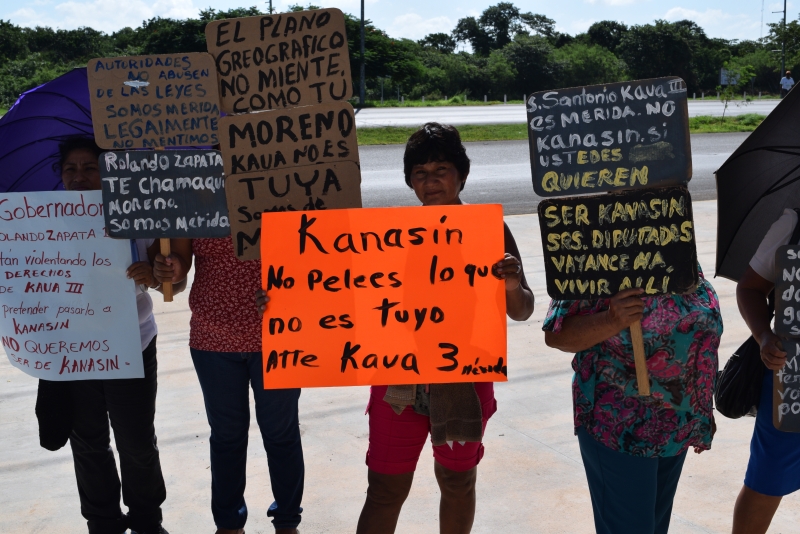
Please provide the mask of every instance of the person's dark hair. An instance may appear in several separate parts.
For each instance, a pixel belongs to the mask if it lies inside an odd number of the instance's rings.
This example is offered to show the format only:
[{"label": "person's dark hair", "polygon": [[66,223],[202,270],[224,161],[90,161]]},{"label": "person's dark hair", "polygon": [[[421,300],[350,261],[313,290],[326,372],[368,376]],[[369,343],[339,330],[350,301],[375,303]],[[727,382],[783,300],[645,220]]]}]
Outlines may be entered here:
[{"label": "person's dark hair", "polygon": [[458,130],[452,126],[431,122],[424,125],[410,137],[406,145],[404,156],[404,172],[406,184],[411,187],[411,176],[412,168],[416,165],[423,165],[431,161],[450,162],[456,167],[462,181],[461,187],[463,191],[464,184],[470,170],[470,160],[462,143]]},{"label": "person's dark hair", "polygon": [[83,149],[91,151],[99,158],[102,150],[91,137],[76,135],[64,139],[59,145],[59,159],[53,165],[53,169],[60,174],[63,166],[70,154],[73,150]]}]

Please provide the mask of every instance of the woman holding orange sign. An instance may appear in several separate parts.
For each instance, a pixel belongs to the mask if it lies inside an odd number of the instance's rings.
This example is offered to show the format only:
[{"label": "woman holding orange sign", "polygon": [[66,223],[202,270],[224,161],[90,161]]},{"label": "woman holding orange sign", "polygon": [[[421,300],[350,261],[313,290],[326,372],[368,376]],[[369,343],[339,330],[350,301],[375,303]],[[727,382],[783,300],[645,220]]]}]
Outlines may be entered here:
[{"label": "woman holding orange sign", "polygon": [[[444,534],[465,534],[471,531],[475,513],[477,466],[483,455],[482,437],[487,421],[497,409],[492,382],[386,386],[372,386],[368,407],[370,432],[366,462],[369,469],[367,497],[358,522],[357,534],[385,534],[394,532],[402,506],[409,493],[417,463],[429,433],[433,444],[434,470],[441,492],[440,511],[440,532]],[[404,159],[405,180],[425,206],[463,205],[459,196],[469,175],[470,162],[457,130],[450,126],[428,123],[411,136],[407,144]],[[526,282],[518,248],[509,228],[504,226],[505,257],[493,265],[492,272],[496,277],[505,281],[507,315],[515,320],[524,321],[533,313],[534,297]],[[256,292],[256,304],[263,313],[269,300],[264,290]]]},{"label": "woman holding orange sign", "polygon": [[[369,467],[367,496],[357,527],[357,534],[394,533],[402,506],[410,490],[416,466],[429,432],[433,446],[434,472],[441,491],[440,512],[440,532],[444,534],[462,534],[471,532],[475,512],[477,467],[484,453],[482,438],[487,421],[497,409],[492,382],[395,386],[373,386],[368,407],[370,431],[366,463]],[[404,157],[405,179],[424,206],[462,205],[460,197],[470,170],[470,162],[457,130],[450,126],[428,123],[412,135],[407,144]],[[534,297],[526,281],[517,245],[509,228],[504,226],[505,256],[493,266],[492,273],[505,281],[507,314],[514,320],[524,321],[533,313]]]}]

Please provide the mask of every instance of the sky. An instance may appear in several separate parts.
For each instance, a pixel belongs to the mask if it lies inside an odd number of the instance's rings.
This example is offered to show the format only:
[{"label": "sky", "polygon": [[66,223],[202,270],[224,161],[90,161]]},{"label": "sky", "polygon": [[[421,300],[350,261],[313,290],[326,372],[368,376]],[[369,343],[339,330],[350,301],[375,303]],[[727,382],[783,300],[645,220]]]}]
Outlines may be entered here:
[{"label": "sky", "polygon": [[[556,21],[558,31],[572,35],[585,31],[592,23],[602,20],[616,20],[629,25],[650,23],[656,19],[676,20],[691,19],[701,26],[709,36],[731,39],[756,39],[767,34],[767,23],[780,21],[782,15],[783,3],[775,0],[576,0],[544,1],[518,0],[513,3],[522,10],[543,14]],[[212,7],[219,10],[256,5],[266,11],[268,3],[261,0],[0,0],[0,18],[18,25],[32,27],[39,25],[65,29],[87,26],[110,33],[126,26],[137,27],[143,20],[158,16],[176,18],[196,17],[201,9]],[[495,4],[500,0],[365,0],[365,16],[393,37],[419,39],[430,33],[451,31],[460,18],[479,15],[488,6]],[[360,15],[360,0],[320,0],[312,3],[324,7],[336,7],[355,15]],[[787,20],[798,19],[798,11],[792,1],[787,4]],[[297,0],[273,0],[275,9],[285,10]]]}]

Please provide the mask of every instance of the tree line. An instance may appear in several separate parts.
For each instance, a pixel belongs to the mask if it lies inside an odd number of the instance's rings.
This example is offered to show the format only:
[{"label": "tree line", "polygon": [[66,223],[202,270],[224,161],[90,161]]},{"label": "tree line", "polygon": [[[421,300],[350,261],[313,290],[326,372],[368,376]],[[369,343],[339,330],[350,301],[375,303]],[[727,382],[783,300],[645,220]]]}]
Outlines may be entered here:
[{"label": "tree line", "polygon": [[[740,69],[746,66],[753,76],[749,84],[752,91],[779,92],[781,42],[786,41],[787,68],[794,70],[800,63],[800,21],[796,20],[786,24],[769,24],[769,34],[762,39],[742,41],[708,37],[701,27],[689,20],[673,22],[657,20],[650,24],[628,26],[615,20],[593,23],[585,33],[571,35],[555,31],[555,21],[541,14],[524,12],[508,1],[488,7],[479,17],[461,18],[451,32],[433,33],[418,41],[392,37],[369,21],[365,21],[367,101],[380,99],[382,87],[386,98],[439,99],[446,97],[500,100],[507,94],[509,99],[520,99],[522,95],[546,89],[673,75],[684,78],[690,92],[713,92],[720,83],[720,68]],[[9,107],[22,92],[54,78],[97,57],[206,51],[204,28],[209,21],[264,14],[257,7],[221,11],[209,8],[200,12],[198,18],[176,19],[158,17],[143,21],[138,28],[127,27],[109,34],[86,27],[66,31],[47,27],[25,28],[0,20],[0,106]],[[356,16],[345,14],[355,88],[359,86],[360,42],[360,21]],[[295,5],[291,11],[314,8]]]}]

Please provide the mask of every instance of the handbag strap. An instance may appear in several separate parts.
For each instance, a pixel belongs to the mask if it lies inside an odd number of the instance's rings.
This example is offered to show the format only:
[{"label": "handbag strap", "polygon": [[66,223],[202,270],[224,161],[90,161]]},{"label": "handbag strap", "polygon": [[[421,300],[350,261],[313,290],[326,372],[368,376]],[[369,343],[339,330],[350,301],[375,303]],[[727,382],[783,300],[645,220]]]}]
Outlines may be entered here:
[{"label": "handbag strap", "polygon": [[[798,221],[794,228],[792,235],[787,243],[792,244],[800,244],[800,208],[796,208],[793,210],[797,213]],[[768,296],[768,304],[770,319],[771,320],[774,315],[775,305],[775,294],[773,289]]]}]

